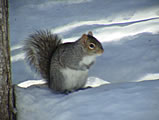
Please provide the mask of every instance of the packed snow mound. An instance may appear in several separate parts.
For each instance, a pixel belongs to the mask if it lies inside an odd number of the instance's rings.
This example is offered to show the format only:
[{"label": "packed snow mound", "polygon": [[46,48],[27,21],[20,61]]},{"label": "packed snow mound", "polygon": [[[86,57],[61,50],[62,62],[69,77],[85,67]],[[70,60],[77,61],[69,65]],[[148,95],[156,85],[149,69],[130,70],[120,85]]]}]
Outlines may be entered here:
[{"label": "packed snow mound", "polygon": [[102,85],[98,87],[82,90],[68,94],[69,95],[61,94],[56,94],[46,87],[44,86],[31,86],[27,88],[22,88],[17,86],[15,87],[16,99],[17,114],[18,120],[158,120],[159,116],[159,80],[151,80],[153,81],[135,82]]}]

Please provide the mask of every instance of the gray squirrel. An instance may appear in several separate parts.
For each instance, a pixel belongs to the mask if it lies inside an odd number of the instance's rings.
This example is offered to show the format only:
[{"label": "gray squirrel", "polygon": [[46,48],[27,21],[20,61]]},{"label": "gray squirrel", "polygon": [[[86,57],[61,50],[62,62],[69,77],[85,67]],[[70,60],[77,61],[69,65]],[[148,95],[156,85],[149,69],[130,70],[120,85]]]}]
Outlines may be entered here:
[{"label": "gray squirrel", "polygon": [[88,75],[88,71],[95,61],[95,58],[100,55],[104,52],[104,50],[101,44],[93,35],[91,31],[87,34],[83,34],[78,40],[74,42],[62,43],[61,39],[60,38],[57,34],[53,34],[48,30],[39,30],[41,31],[37,31],[29,36],[26,40],[24,46],[24,50],[26,54],[25,60],[26,59],[29,63],[30,65],[34,67],[37,72],[48,82],[48,87],[55,91],[62,93],[72,92],[79,89],[83,88],[85,86]]}]

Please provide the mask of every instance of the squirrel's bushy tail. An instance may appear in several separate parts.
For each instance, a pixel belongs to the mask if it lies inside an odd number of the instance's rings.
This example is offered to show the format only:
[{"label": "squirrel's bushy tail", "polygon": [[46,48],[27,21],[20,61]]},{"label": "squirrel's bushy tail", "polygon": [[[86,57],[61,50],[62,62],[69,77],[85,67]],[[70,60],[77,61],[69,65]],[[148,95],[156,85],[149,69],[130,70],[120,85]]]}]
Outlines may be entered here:
[{"label": "squirrel's bushy tail", "polygon": [[59,38],[57,34],[51,34],[51,32],[47,30],[40,30],[42,31],[37,31],[33,34],[31,34],[25,42],[24,46],[24,50],[26,54],[26,56],[25,58],[29,63],[32,67],[34,67],[37,72],[41,74],[44,79],[49,80],[50,72],[50,66],[51,58],[53,53],[56,49],[61,43],[61,39]]}]

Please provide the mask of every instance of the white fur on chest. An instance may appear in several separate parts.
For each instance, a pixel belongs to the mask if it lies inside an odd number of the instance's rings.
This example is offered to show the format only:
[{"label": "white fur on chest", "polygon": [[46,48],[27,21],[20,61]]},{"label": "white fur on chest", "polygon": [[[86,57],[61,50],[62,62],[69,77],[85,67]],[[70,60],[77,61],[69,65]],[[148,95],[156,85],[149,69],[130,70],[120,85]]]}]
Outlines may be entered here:
[{"label": "white fur on chest", "polygon": [[83,57],[79,64],[82,65],[88,65],[95,61],[97,55],[93,55],[91,56],[87,56]]},{"label": "white fur on chest", "polygon": [[64,69],[62,69],[61,72],[62,73],[65,80],[64,83],[65,83],[65,87],[68,89],[75,89],[73,88],[77,89],[80,88],[84,86],[86,82],[88,74],[88,70],[83,71],[81,70],[76,70],[68,68]]}]

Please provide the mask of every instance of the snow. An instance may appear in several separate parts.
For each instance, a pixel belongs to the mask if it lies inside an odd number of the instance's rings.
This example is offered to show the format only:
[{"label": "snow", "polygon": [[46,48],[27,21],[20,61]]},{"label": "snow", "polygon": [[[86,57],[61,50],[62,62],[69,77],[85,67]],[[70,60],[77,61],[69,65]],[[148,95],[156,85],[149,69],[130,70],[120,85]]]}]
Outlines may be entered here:
[{"label": "snow", "polygon": [[94,88],[87,89],[78,91],[67,95],[61,94],[56,94],[51,91],[46,87],[34,86],[26,88],[16,87],[16,96],[17,100],[16,104],[18,111],[18,120],[108,120],[158,120],[159,116],[159,101],[158,103],[159,95],[159,80],[155,80],[153,81],[136,82],[117,84],[109,84]]},{"label": "snow", "polygon": [[[11,46],[12,76],[14,84],[18,84],[15,88],[16,98],[17,114],[18,120],[69,120],[149,120],[158,120],[159,116],[159,105],[158,101],[159,97],[159,29],[159,0],[124,0],[120,1],[114,0],[64,0],[60,1],[56,0],[34,0],[30,1],[22,0],[12,0],[10,3],[10,30]],[[63,42],[74,41],[78,39],[83,33],[87,33],[91,30],[96,38],[101,41],[104,48],[104,52],[102,56],[98,57],[95,65],[90,70],[88,80],[86,86],[92,86],[93,88],[78,91],[67,95],[61,94],[56,94],[48,89],[45,81],[35,74],[24,61],[25,55],[22,50],[23,42],[29,34],[39,29],[49,29],[54,33],[58,33],[63,38]]]},{"label": "snow", "polygon": [[114,83],[125,82],[138,81],[143,78],[149,74],[152,74],[152,79],[154,79],[153,74],[159,74],[159,66],[158,68],[159,61],[159,57],[158,53],[159,49],[158,45],[159,43],[158,39],[159,35],[159,0],[132,0],[123,0],[117,3],[116,0],[107,1],[103,0],[95,1],[97,0],[79,0],[75,1],[71,0],[66,1],[66,0],[59,1],[55,0],[36,1],[36,0],[29,1],[21,0],[22,1],[15,0],[11,0],[10,3],[10,24],[11,51],[12,55],[11,59],[12,61],[13,83],[16,84],[29,79],[41,79],[39,75],[35,75],[28,66],[24,60],[25,55],[22,50],[23,44],[23,40],[25,40],[29,34],[39,29],[49,29],[53,32],[58,33],[62,37],[64,42],[77,40],[84,33],[86,33],[91,30],[96,38],[101,41],[104,47],[105,51],[102,56],[97,58],[96,66],[93,66],[89,74],[90,78],[92,76]]}]

